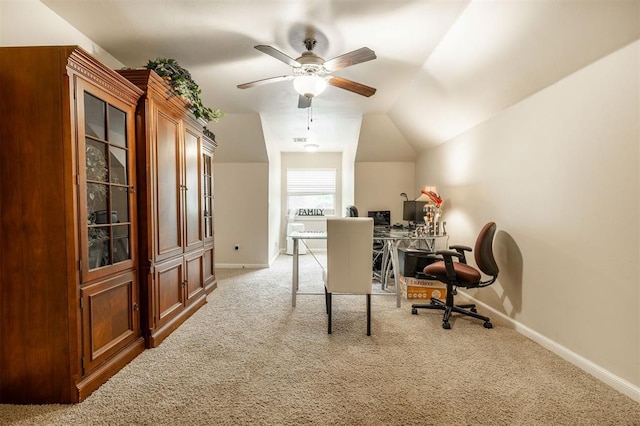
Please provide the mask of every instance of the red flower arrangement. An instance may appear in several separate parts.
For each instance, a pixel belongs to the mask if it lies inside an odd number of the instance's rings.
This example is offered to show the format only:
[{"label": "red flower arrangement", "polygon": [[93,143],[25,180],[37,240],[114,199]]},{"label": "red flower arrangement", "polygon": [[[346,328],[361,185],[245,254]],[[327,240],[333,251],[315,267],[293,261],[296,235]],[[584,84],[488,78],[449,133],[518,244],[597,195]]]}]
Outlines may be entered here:
[{"label": "red flower arrangement", "polygon": [[421,192],[425,195],[426,195],[439,209],[442,204],[443,201],[439,194],[433,191],[428,191],[422,188]]}]

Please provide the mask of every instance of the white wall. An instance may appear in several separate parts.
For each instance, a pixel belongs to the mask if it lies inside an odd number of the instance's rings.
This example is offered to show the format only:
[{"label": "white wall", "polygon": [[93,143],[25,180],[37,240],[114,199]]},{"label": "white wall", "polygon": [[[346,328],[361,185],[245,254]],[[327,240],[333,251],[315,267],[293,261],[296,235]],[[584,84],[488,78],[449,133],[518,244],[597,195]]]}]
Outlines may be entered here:
[{"label": "white wall", "polygon": [[602,59],[515,105],[470,131],[420,155],[417,164],[417,181],[436,184],[445,200],[444,213],[452,243],[473,243],[480,228],[486,221],[497,221],[498,231],[494,245],[501,271],[498,282],[490,287],[471,292],[475,297],[571,354],[574,361],[582,359],[596,371],[600,368],[618,388],[640,400],[640,294],[639,249],[640,213],[639,150],[640,41]]},{"label": "white wall", "polygon": [[0,0],[0,46],[78,45],[108,66],[115,69],[122,68],[124,65],[44,5],[37,0]]},{"label": "white wall", "polygon": [[383,210],[391,210],[391,224],[398,223],[408,224],[402,220],[403,203],[404,197],[399,196],[404,191],[412,201],[419,194],[414,194],[415,182],[415,162],[394,162],[390,163],[376,162],[356,162],[355,167],[355,205],[359,211],[359,216],[366,216],[368,211]]},{"label": "white wall", "polygon": [[216,135],[216,139],[219,143],[214,160],[216,162],[230,162],[234,163],[245,162],[269,162],[261,117],[257,114],[229,114],[222,119],[212,127]]},{"label": "white wall", "polygon": [[[338,216],[344,216],[347,206],[355,204],[355,161],[357,152],[362,148],[360,140],[355,144],[346,144],[343,151],[342,155],[341,202],[342,211],[338,211]],[[358,127],[358,132],[362,132],[362,127]]]},{"label": "white wall", "polygon": [[363,115],[359,134],[357,152],[355,158],[356,162],[375,162],[384,159],[389,162],[415,162],[416,151],[409,144],[387,114],[377,113],[370,113]]},{"label": "white wall", "polygon": [[[215,263],[217,267],[266,267],[269,263],[269,234],[268,230],[269,214],[269,165],[265,163],[223,163],[214,163],[214,193],[215,199],[214,222]],[[234,250],[234,245],[240,245],[240,250]]]},{"label": "white wall", "polygon": [[270,264],[274,261],[280,253],[281,243],[281,233],[286,231],[286,227],[283,231],[281,227],[282,223],[281,219],[284,214],[281,207],[282,187],[282,178],[281,155],[277,150],[268,148],[269,162],[269,183],[268,187],[269,211],[268,229],[269,259]]}]

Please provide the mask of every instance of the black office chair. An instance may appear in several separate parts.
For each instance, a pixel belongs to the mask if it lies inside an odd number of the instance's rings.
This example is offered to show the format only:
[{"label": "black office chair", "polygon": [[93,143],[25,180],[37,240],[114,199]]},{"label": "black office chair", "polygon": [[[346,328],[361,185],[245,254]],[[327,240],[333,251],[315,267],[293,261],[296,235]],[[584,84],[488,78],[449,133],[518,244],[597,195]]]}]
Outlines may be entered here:
[{"label": "black office chair", "polygon": [[348,205],[346,208],[345,217],[359,217],[359,213],[357,207],[353,205]]},{"label": "black office chair", "polygon": [[[442,326],[445,330],[451,328],[449,320],[453,312],[479,319],[484,321],[484,328],[493,328],[490,318],[477,314],[476,304],[465,304],[455,305],[454,296],[457,287],[468,288],[479,288],[488,286],[496,281],[499,271],[498,267],[494,258],[492,246],[497,224],[489,222],[480,231],[473,250],[476,263],[480,271],[474,268],[466,264],[465,251],[471,251],[471,247],[459,245],[451,245],[449,250],[437,251],[436,255],[442,256],[444,260],[433,263],[425,267],[423,271],[427,279],[434,279],[446,284],[447,290],[445,302],[435,298],[431,298],[430,304],[412,304],[412,314],[417,314],[417,309],[435,309],[444,310]],[[485,281],[481,281],[481,272],[490,277]],[[457,261],[452,260],[455,256]]]}]

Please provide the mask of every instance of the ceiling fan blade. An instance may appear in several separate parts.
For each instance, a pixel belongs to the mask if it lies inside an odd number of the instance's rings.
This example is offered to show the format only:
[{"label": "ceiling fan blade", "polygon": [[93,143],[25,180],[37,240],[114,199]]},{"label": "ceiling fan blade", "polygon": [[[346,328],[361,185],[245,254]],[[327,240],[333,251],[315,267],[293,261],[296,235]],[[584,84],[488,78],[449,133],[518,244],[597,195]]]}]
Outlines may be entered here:
[{"label": "ceiling fan blade", "polygon": [[309,108],[311,105],[312,98],[311,97],[307,97],[303,95],[299,95],[298,108]]},{"label": "ceiling fan blade", "polygon": [[354,81],[340,77],[332,76],[328,78],[328,83],[333,86],[359,94],[366,97],[369,97],[376,93],[376,89]]},{"label": "ceiling fan blade", "polygon": [[301,66],[301,64],[291,57],[269,45],[256,45],[255,48],[256,49],[277,59],[293,67],[297,68]]},{"label": "ceiling fan blade", "polygon": [[282,75],[284,76],[273,77],[259,80],[237,85],[238,88],[243,89],[249,88],[261,85],[282,81],[294,79],[294,76],[290,75]]},{"label": "ceiling fan blade", "polygon": [[339,70],[353,65],[372,60],[377,58],[374,51],[366,47],[361,48],[344,54],[324,62],[324,68],[331,72]]}]

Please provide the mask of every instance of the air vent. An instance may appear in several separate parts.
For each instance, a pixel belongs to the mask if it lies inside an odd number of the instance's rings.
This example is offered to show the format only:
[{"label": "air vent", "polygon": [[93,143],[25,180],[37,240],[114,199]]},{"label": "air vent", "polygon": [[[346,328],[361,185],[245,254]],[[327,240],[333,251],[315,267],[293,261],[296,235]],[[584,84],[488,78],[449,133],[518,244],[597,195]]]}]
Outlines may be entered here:
[{"label": "air vent", "polygon": [[305,143],[307,142],[307,138],[305,137],[294,137],[293,139],[294,143]]}]

